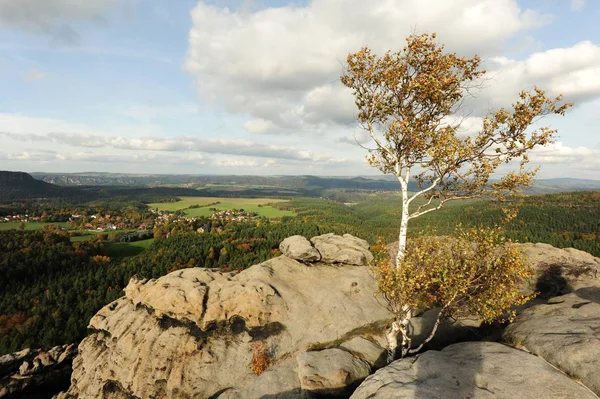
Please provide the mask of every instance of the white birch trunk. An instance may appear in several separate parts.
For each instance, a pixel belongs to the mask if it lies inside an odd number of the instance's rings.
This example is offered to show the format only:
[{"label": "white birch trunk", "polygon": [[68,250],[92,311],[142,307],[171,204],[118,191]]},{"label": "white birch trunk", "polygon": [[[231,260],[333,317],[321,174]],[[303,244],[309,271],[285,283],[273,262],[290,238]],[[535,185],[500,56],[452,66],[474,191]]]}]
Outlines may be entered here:
[{"label": "white birch trunk", "polygon": [[405,254],[407,235],[407,230],[409,215],[409,211],[408,192],[407,183],[401,180],[402,204],[402,210],[401,221],[398,239],[398,251],[396,257],[396,268],[399,269]]},{"label": "white birch trunk", "polygon": [[[401,314],[397,315],[397,319],[388,330],[386,336],[388,344],[388,363],[394,360],[398,344],[398,336],[402,334],[402,356],[409,351],[411,343],[407,333],[408,326],[412,317],[412,309],[406,305],[403,305]],[[402,202],[402,212],[398,244],[398,251],[396,255],[396,268],[400,270],[405,253],[407,238],[407,231],[409,216],[408,178],[409,176],[409,171],[406,171],[406,179],[399,175],[397,176],[401,186]]]}]

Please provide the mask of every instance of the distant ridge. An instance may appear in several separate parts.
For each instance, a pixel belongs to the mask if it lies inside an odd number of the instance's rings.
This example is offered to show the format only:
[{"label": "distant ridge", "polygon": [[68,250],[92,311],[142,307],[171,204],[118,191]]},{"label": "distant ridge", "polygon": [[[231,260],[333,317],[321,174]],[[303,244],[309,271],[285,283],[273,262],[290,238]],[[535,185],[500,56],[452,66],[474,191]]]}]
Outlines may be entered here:
[{"label": "distant ridge", "polygon": [[525,190],[525,193],[530,194],[545,194],[561,192],[574,191],[596,190],[600,190],[600,180],[569,178],[550,178],[548,179],[536,179],[532,187]]},{"label": "distant ridge", "polygon": [[0,182],[24,181],[30,180],[34,180],[34,179],[30,174],[23,172],[4,171],[0,171]]},{"label": "distant ridge", "polygon": [[[176,186],[192,188],[199,188],[211,186],[223,186],[252,187],[261,192],[265,192],[265,187],[284,189],[295,195],[319,196],[323,190],[330,189],[382,190],[389,191],[399,190],[399,184],[395,177],[387,175],[359,176],[323,176],[301,175],[278,175],[264,176],[242,175],[178,174],[137,174],[96,172],[74,173],[45,173],[37,172],[31,174],[36,178],[46,182],[63,186],[130,186],[145,187]],[[600,180],[569,178],[551,178],[549,179],[536,179],[533,186],[524,192],[528,194],[541,194],[571,191],[592,190],[600,190]],[[415,189],[413,181],[408,189]],[[276,195],[276,189],[272,195]]]},{"label": "distant ridge", "polygon": [[38,180],[29,174],[24,172],[6,171],[0,171],[0,200],[6,201],[9,200],[29,200],[47,198],[56,198],[65,196],[70,189],[58,186]]}]

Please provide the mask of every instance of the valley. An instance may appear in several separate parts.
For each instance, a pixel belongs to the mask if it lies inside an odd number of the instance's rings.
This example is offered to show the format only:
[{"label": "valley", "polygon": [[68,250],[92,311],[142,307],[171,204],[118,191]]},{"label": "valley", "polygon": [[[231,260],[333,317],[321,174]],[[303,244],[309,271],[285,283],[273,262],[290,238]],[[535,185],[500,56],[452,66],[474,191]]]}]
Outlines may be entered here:
[{"label": "valley", "polygon": [[[105,192],[99,187],[86,187],[88,191],[103,194],[83,203],[80,196],[70,203],[67,198],[32,198],[29,194],[11,198],[0,205],[0,285],[0,354],[15,352],[27,347],[46,348],[80,341],[86,334],[88,321],[99,309],[123,295],[123,289],[134,274],[147,278],[158,278],[176,270],[198,267],[237,272],[280,255],[279,244],[284,238],[295,235],[312,237],[328,233],[349,234],[364,239],[373,246],[380,239],[388,243],[396,240],[402,200],[395,190],[381,189],[319,187],[317,196],[251,196],[257,187],[228,186],[231,196],[176,195],[200,190],[176,186],[134,187],[124,186]],[[457,226],[493,226],[502,216],[504,208],[518,209],[518,216],[505,225],[504,236],[522,242],[544,242],[560,248],[574,247],[600,257],[600,192],[591,190],[578,191],[511,197],[502,202],[485,199],[450,202],[445,209],[411,221],[411,234],[453,235]],[[380,184],[361,181],[361,187]],[[13,194],[20,190],[13,184]],[[271,185],[268,190],[282,190]]]}]

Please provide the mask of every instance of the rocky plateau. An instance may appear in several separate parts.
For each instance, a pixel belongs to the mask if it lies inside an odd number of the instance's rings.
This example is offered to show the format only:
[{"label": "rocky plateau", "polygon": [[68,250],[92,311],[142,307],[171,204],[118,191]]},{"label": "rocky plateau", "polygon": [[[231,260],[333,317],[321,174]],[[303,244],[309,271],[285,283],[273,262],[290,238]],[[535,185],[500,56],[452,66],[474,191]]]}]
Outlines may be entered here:
[{"label": "rocky plateau", "polygon": [[[444,327],[426,351],[414,357],[401,359],[387,365],[384,334],[392,318],[382,299],[376,295],[377,285],[367,265],[372,258],[367,242],[349,235],[327,234],[309,239],[299,236],[289,237],[279,245],[283,255],[237,273],[197,268],[182,269],[157,279],[132,278],[125,290],[125,296],[104,307],[89,322],[90,333],[79,345],[68,390],[57,395],[55,399],[96,398],[178,398],[265,399],[337,397],[344,398],[509,398],[520,397],[593,398],[600,394],[599,349],[600,313],[598,275],[600,260],[580,251],[558,249],[542,244],[522,244],[522,249],[539,271],[531,286],[546,287],[545,297],[521,310],[517,320],[504,331],[501,342],[458,342],[486,338],[478,320],[467,320]],[[413,345],[418,345],[435,319],[435,308],[412,319]]]}]

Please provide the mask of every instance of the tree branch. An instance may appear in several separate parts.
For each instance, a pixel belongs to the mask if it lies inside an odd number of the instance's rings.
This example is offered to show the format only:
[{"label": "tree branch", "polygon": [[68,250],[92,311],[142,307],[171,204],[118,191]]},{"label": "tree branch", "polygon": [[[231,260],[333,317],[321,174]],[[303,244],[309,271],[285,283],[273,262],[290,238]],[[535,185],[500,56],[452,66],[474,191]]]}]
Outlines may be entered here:
[{"label": "tree branch", "polygon": [[435,188],[440,181],[442,179],[438,177],[438,178],[435,179],[430,186],[414,194],[408,199],[408,203],[410,204],[415,198]]}]

